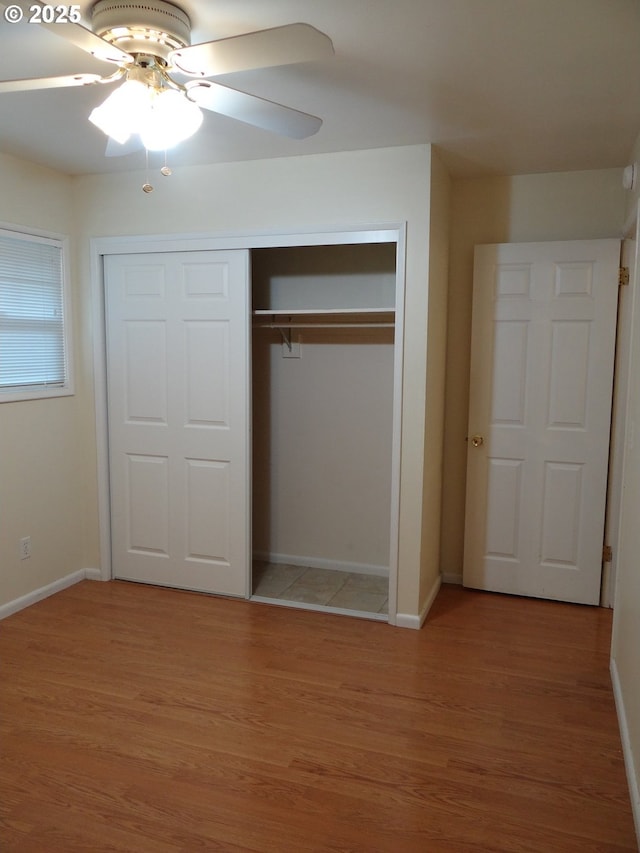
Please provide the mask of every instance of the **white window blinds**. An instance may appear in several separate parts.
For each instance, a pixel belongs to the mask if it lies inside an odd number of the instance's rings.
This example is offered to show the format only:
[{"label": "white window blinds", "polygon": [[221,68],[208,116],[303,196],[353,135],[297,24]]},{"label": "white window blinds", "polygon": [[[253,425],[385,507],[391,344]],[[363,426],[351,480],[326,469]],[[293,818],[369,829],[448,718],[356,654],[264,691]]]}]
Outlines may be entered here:
[{"label": "white window blinds", "polygon": [[65,329],[63,251],[61,240],[0,230],[0,397],[22,391],[35,392],[42,390],[66,387],[68,380]]}]

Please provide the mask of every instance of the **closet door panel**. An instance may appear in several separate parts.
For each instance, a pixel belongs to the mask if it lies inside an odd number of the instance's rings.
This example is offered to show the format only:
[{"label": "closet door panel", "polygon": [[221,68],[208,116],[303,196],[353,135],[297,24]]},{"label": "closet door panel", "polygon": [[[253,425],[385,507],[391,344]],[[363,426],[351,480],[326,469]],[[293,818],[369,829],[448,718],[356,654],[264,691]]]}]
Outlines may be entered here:
[{"label": "closet door panel", "polygon": [[249,584],[248,335],[248,252],[197,252],[107,256],[105,264],[107,319],[110,466],[113,573],[118,578],[232,595],[246,596]]}]

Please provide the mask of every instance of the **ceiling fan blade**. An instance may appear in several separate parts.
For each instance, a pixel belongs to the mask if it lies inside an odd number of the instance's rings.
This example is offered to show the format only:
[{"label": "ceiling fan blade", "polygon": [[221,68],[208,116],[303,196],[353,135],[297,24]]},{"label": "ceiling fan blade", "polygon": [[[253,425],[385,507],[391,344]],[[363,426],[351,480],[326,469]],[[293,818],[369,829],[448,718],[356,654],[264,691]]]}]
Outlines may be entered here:
[{"label": "ceiling fan blade", "polygon": [[325,59],[334,54],[333,44],[329,37],[308,24],[296,23],[283,26],[190,46],[173,51],[169,56],[169,63],[178,70],[190,76],[207,77],[254,69]]},{"label": "ceiling fan blade", "polygon": [[54,88],[60,88],[86,85],[100,82],[104,79],[99,75],[95,74],[79,74],[75,75],[41,78],[35,78],[19,79],[4,81],[0,81],[0,93],[17,92]]},{"label": "ceiling fan blade", "polygon": [[[61,16],[69,9],[75,7],[59,6],[54,6],[33,0],[20,0],[9,3],[2,0],[0,7],[18,7],[23,13],[23,21],[36,22],[42,27],[64,38],[79,48],[101,60],[119,64],[133,62],[133,57],[100,37],[84,26],[71,20],[67,13],[63,21]],[[46,14],[36,15],[34,7],[40,7],[46,10]],[[55,10],[54,21],[49,23],[45,19],[51,16],[51,10]]]},{"label": "ceiling fan blade", "polygon": [[230,117],[251,125],[291,138],[300,139],[313,135],[321,128],[322,119],[276,103],[208,81],[194,81],[187,84],[188,97],[201,107]]}]

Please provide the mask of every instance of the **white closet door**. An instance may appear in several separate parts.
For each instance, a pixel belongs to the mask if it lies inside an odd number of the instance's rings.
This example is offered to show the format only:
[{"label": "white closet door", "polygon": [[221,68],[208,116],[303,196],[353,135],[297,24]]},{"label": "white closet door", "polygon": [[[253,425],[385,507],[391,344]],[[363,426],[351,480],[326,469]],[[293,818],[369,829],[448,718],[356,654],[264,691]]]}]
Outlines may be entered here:
[{"label": "white closet door", "polygon": [[609,445],[620,244],[616,240],[494,245],[476,247],[475,259],[464,569],[464,585],[488,590],[592,604],[599,602]]},{"label": "white closet door", "polygon": [[246,596],[249,587],[248,310],[249,257],[247,252],[188,252],[106,256],[105,265],[113,576],[118,578],[222,594]]}]

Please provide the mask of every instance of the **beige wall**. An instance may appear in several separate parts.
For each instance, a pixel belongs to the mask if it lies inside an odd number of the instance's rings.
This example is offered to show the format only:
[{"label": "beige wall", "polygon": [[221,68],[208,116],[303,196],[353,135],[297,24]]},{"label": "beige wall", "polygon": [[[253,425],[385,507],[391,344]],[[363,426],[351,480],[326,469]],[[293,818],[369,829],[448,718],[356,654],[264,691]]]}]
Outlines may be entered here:
[{"label": "beige wall", "polygon": [[[625,225],[627,229],[632,226],[635,232],[635,222],[638,205],[640,201],[640,133],[636,140],[633,148],[629,155],[628,165],[635,164],[635,176],[634,185],[632,189],[626,192],[626,210]],[[625,232],[625,236],[633,236],[629,234]]]},{"label": "beige wall", "polygon": [[449,235],[451,184],[448,172],[434,151],[432,158],[430,208],[429,259],[429,301],[428,312],[426,396],[428,400],[424,438],[423,496],[422,511],[422,554],[419,599],[424,605],[440,576],[440,553],[441,501],[433,498],[442,493],[446,358],[449,251]]},{"label": "beige wall", "polygon": [[632,314],[632,342],[630,391],[628,401],[620,533],[612,648],[612,670],[617,691],[618,709],[622,722],[623,736],[627,744],[626,760],[634,803],[638,836],[640,841],[640,527],[638,520],[640,505],[640,384],[633,376],[634,367],[640,362],[640,300],[637,290],[639,278],[636,274]]},{"label": "beige wall", "polygon": [[[638,520],[640,509],[640,385],[636,373],[640,358],[640,268],[636,256],[636,272],[632,287],[630,379],[627,403],[627,424],[624,457],[619,552],[617,564],[617,582],[615,599],[612,650],[612,667],[618,710],[625,747],[625,756],[639,843],[640,839],[640,554],[640,527]],[[635,218],[640,195],[637,187],[634,193],[629,193],[627,208],[627,225]],[[640,135],[631,158],[636,161],[640,156]]]},{"label": "beige wall", "polygon": [[[75,396],[0,404],[0,605],[10,602],[87,566],[83,522],[84,488],[86,460],[82,451],[84,440],[78,417],[79,411],[86,402],[86,393],[81,378]],[[74,226],[71,199],[71,180],[58,173],[0,154],[0,222],[72,235]],[[18,557],[18,540],[26,535],[32,538],[32,558],[22,561]],[[75,341],[79,341],[84,333],[78,324],[77,283],[73,280]]]},{"label": "beige wall", "polygon": [[[407,222],[404,376],[402,424],[401,511],[399,530],[399,558],[398,611],[413,617],[420,613],[420,580],[422,560],[430,560],[429,574],[437,573],[437,555],[421,553],[422,501],[437,509],[440,493],[430,493],[434,483],[423,484],[425,411],[430,408],[427,396],[438,383],[426,381],[426,334],[429,264],[429,212],[431,153],[429,145],[250,162],[177,170],[171,178],[151,177],[157,188],[152,195],[141,192],[145,173],[81,177],[74,181],[79,243],[81,248],[82,314],[88,324],[91,307],[89,237],[140,234],[204,233],[209,235],[292,232],[359,227],[383,223]],[[96,566],[99,558],[98,522],[96,511],[87,523]],[[97,481],[92,469],[88,506],[97,507]],[[83,366],[91,368],[91,334],[88,326]],[[90,407],[82,415],[88,421],[92,411]]]},{"label": "beige wall", "polygon": [[446,404],[441,568],[445,577],[460,577],[462,571],[466,466],[466,436],[468,411],[473,249],[476,244],[500,242],[522,242],[621,237],[626,196],[621,183],[622,169],[596,171],[453,180],[452,196],[449,305],[446,374]]}]

